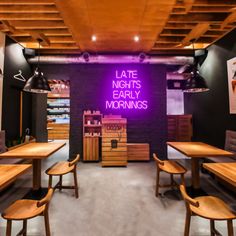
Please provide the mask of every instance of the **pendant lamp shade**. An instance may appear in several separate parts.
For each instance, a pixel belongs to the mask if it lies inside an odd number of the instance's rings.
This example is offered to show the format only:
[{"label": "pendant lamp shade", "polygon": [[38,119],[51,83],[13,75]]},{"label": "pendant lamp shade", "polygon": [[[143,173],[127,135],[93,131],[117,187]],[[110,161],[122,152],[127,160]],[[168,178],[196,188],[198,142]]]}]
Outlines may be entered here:
[{"label": "pendant lamp shade", "polygon": [[[28,79],[23,89],[23,91],[35,93],[48,93],[51,91],[47,78],[44,76],[42,71],[40,71],[39,66],[40,59],[40,55],[38,55],[38,63],[37,67],[34,72],[33,76]],[[37,49],[40,49],[40,42],[43,40],[39,39],[38,38],[39,48]]]},{"label": "pendant lamp shade", "polygon": [[200,75],[198,70],[194,70],[191,74],[189,78],[187,80],[185,86],[184,92],[190,93],[194,93],[201,92],[209,91],[209,89],[206,83],[204,78]]},{"label": "pendant lamp shade", "polygon": [[46,78],[41,71],[37,68],[36,69],[34,72],[34,75],[28,79],[23,89],[23,90],[27,92],[38,93],[47,93],[51,91],[50,87]]},{"label": "pendant lamp shade", "polygon": [[[184,88],[183,92],[190,93],[195,93],[209,91],[209,89],[207,85],[205,80],[200,74],[197,67],[198,65],[198,63],[196,57],[194,57],[194,63],[192,71],[190,74],[189,78],[187,80],[185,86],[185,90]],[[195,56],[194,46],[194,43],[195,39],[193,39],[192,42],[193,50]]]}]

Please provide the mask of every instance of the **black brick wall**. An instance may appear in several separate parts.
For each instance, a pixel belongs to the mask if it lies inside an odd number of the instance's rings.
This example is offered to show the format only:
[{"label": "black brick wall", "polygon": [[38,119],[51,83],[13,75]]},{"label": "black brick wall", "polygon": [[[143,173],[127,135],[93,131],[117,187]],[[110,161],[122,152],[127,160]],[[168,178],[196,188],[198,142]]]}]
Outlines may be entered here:
[{"label": "black brick wall", "polygon": [[123,69],[137,69],[142,72],[140,74],[143,88],[148,95],[149,108],[146,110],[126,112],[120,110],[112,113],[113,114],[120,114],[128,119],[128,142],[146,142],[150,143],[151,152],[157,152],[161,158],[166,158],[167,123],[166,112],[166,67],[163,65],[144,65],[140,64],[134,65],[113,65],[109,64],[105,65],[79,64],[81,65],[42,65],[42,70],[49,79],[70,79],[71,83],[71,115],[70,138],[70,157],[74,156],[78,153],[82,153],[82,117],[83,111],[88,109],[93,110],[99,109],[104,114],[108,114],[112,111],[105,111],[105,100],[106,94],[110,92],[112,76],[116,68]]}]

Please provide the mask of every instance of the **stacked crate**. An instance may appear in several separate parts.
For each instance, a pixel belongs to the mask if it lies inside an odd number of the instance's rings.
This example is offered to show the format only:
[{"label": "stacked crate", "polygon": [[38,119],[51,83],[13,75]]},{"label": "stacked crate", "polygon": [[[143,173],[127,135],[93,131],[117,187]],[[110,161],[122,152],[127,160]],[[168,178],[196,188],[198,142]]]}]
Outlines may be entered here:
[{"label": "stacked crate", "polygon": [[109,115],[111,116],[105,116],[102,120],[102,166],[126,166],[127,164],[127,132],[126,127],[127,121],[126,119],[119,116]]}]

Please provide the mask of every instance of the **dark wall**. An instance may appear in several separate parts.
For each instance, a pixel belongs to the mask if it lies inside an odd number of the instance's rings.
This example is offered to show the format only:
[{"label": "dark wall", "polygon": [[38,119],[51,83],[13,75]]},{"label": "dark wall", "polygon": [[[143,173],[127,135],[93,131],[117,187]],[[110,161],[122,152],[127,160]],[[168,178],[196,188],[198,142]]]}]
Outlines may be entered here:
[{"label": "dark wall", "polygon": [[[127,129],[128,135],[128,142],[150,142],[151,152],[157,152],[162,158],[166,157],[167,124],[166,113],[166,67],[159,65],[123,65],[119,64],[115,65],[101,65],[85,64],[83,65],[42,65],[42,71],[47,75],[48,79],[70,79],[71,89],[71,115],[70,138],[70,155],[73,156],[78,153],[82,153],[82,119],[83,111],[88,109],[93,110],[99,109],[104,114],[120,114],[128,119],[128,125]],[[117,111],[105,109],[105,100],[108,99],[111,94],[111,82],[114,77],[114,73],[117,68],[121,70],[124,69],[138,69],[143,88],[142,92],[144,97],[148,99],[148,110],[135,110],[129,111],[117,110]]]},{"label": "dark wall", "polygon": [[[23,76],[27,79],[31,74],[31,69],[24,56],[22,51],[23,47],[16,43],[8,37],[6,37],[5,57],[4,62],[3,92],[3,98],[2,129],[6,131],[6,139],[9,140],[18,139],[20,135],[20,92],[24,86],[25,82],[18,80],[14,79],[14,75],[19,73],[19,70],[21,70]],[[31,128],[31,95],[23,92],[23,131],[27,128]]]},{"label": "dark wall", "polygon": [[205,78],[210,89],[208,92],[193,94],[185,94],[184,100],[185,102],[185,113],[189,113],[193,114],[193,140],[202,141],[220,147],[224,147],[225,134],[225,130],[229,129],[232,130],[236,130],[236,115],[229,114],[228,80],[227,75],[227,60],[228,60],[236,56],[236,29],[215,44],[208,48],[208,54],[206,59],[200,68],[201,75]]}]

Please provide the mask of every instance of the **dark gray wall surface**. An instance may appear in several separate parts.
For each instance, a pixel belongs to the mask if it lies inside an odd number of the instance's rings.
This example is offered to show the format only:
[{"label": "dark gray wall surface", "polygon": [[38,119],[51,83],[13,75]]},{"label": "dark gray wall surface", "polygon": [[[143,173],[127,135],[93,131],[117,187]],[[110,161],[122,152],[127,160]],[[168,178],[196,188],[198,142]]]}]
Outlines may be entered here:
[{"label": "dark gray wall surface", "polygon": [[[151,152],[157,152],[161,158],[166,158],[167,123],[166,112],[166,67],[162,65],[144,65],[140,64],[134,65],[124,65],[120,64],[114,65],[113,64],[101,65],[86,64],[82,65],[49,65],[41,65],[43,73],[50,79],[70,79],[71,91],[71,105],[70,146],[70,157],[74,156],[78,153],[82,154],[82,119],[83,111],[88,109],[93,110],[99,109],[104,114],[120,114],[128,119],[128,125],[127,129],[128,135],[128,142],[150,142]],[[128,112],[120,110],[116,111],[106,110],[104,106],[106,98],[111,92],[111,82],[116,68],[123,69],[139,69],[145,95],[148,99],[149,105],[149,109],[139,111],[133,110]]]},{"label": "dark gray wall surface", "polygon": [[193,140],[201,141],[220,147],[224,148],[225,132],[227,129],[236,130],[236,115],[229,114],[228,82],[227,73],[227,60],[228,60],[236,56],[236,29],[215,44],[208,48],[208,56],[201,66],[200,71],[201,75],[205,78],[210,90],[210,91],[203,93],[189,94],[185,94],[184,100],[185,102],[185,113],[193,114]]},{"label": "dark gray wall surface", "polygon": [[[25,82],[18,80],[14,79],[14,75],[19,73],[19,70],[21,70],[23,76],[27,79],[31,74],[31,69],[24,56],[22,51],[23,47],[16,43],[8,37],[6,37],[5,57],[4,62],[3,92],[3,101],[2,124],[2,129],[6,131],[6,140],[11,140],[19,138],[20,134],[20,92],[24,86]],[[27,128],[31,128],[31,95],[23,92],[23,131]]]}]

